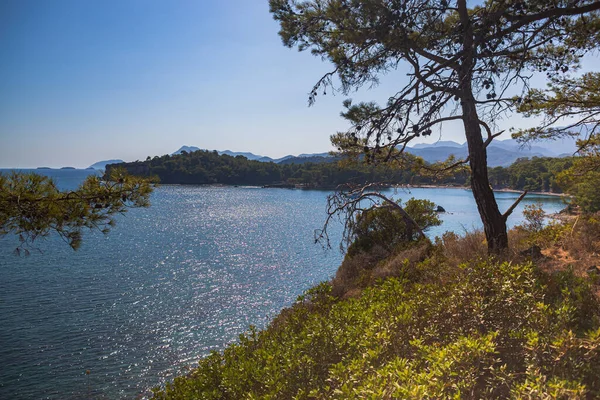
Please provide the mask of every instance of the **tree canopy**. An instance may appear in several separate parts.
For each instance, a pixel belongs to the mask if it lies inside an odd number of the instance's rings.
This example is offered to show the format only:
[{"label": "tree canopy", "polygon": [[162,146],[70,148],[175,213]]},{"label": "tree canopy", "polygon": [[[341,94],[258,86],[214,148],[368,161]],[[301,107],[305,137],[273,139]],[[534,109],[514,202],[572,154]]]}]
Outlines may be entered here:
[{"label": "tree canopy", "polygon": [[33,173],[12,172],[6,175],[0,174],[0,237],[13,233],[19,237],[20,245],[15,249],[16,254],[27,253],[37,239],[46,237],[53,233],[57,234],[71,247],[75,250],[79,248],[82,242],[82,234],[85,229],[97,229],[106,234],[115,223],[114,215],[126,212],[129,207],[149,207],[149,198],[153,185],[146,179],[129,175],[122,169],[114,169],[106,181],[94,175],[88,177],[77,190],[65,192],[59,190],[51,178]]},{"label": "tree canopy", "polygon": [[[387,202],[382,205],[363,209],[355,214],[349,221],[347,228],[348,255],[352,256],[361,251],[367,252],[375,245],[380,246],[390,253],[400,245],[409,245],[420,239],[425,238],[422,233],[430,227],[440,225],[442,222],[437,213],[435,204],[428,200],[419,200],[411,198],[402,207],[397,207]],[[406,214],[398,212],[399,208],[403,209]],[[395,202],[400,206],[400,201]]]},{"label": "tree canopy", "polygon": [[513,207],[503,214],[498,208],[488,178],[486,146],[500,133],[494,130],[496,120],[517,109],[526,94],[532,74],[544,74],[551,79],[576,69],[582,56],[597,46],[599,1],[582,0],[490,0],[478,5],[469,6],[466,0],[316,0],[312,1],[270,0],[270,10],[281,26],[280,35],[285,46],[306,50],[329,61],[334,68],[320,78],[309,93],[309,104],[313,104],[319,95],[331,91],[347,94],[364,85],[376,84],[381,75],[396,70],[402,65],[409,69],[405,80],[399,87],[391,89],[391,94],[385,106],[371,102],[355,104],[349,99],[344,102],[344,116],[351,124],[351,128],[342,134],[347,137],[343,151],[353,148],[362,151],[368,161],[388,161],[399,156],[410,141],[443,129],[444,124],[454,120],[462,122],[469,152],[467,160],[459,160],[446,168],[468,162],[470,168],[471,186],[484,227],[489,251],[497,254],[507,248],[506,220]]},{"label": "tree canopy", "polygon": [[[600,73],[590,72],[575,78],[566,76],[557,76],[550,81],[546,89],[531,89],[518,110],[527,116],[543,116],[543,124],[538,127],[517,131],[513,136],[523,142],[530,142],[543,139],[558,139],[570,136],[578,137],[578,150],[572,166],[561,173],[558,180],[565,189],[574,196],[575,201],[584,212],[595,212],[600,210],[600,194],[597,189],[600,185]],[[598,36],[590,38],[598,43]]]},{"label": "tree canopy", "polygon": [[[276,184],[295,185],[310,188],[323,188],[332,189],[339,185],[349,183],[362,184],[374,181],[390,184],[427,184],[435,182],[431,176],[417,176],[414,171],[391,168],[389,164],[367,165],[348,158],[342,159],[334,157],[322,158],[320,163],[307,162],[300,164],[280,164],[250,160],[242,156],[219,155],[215,152],[199,150],[194,152],[176,155],[166,155],[142,161],[110,165],[108,169],[115,167],[125,168],[131,174],[158,177],[161,183],[170,184],[222,184],[245,185],[272,185]],[[463,185],[466,180],[466,174],[453,174],[440,182]]]},{"label": "tree canopy", "polygon": [[598,135],[600,131],[600,72],[590,72],[576,78],[565,76],[554,77],[548,84],[547,89],[532,89],[528,93],[518,110],[526,116],[544,116],[544,121],[540,126],[529,129],[520,130],[513,135],[516,139],[526,142],[545,139],[555,139],[567,136],[581,137],[579,144],[579,149],[585,151],[598,145]]}]

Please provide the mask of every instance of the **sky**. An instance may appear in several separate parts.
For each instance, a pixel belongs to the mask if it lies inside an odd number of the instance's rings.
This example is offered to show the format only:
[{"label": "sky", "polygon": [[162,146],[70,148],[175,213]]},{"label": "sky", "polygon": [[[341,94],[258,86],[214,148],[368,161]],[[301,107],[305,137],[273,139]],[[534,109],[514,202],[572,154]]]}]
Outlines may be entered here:
[{"label": "sky", "polygon": [[[317,153],[331,150],[328,136],[346,128],[347,124],[339,115],[345,95],[320,96],[315,106],[307,107],[308,92],[319,78],[331,69],[331,65],[308,53],[284,47],[278,34],[279,26],[269,13],[267,0],[162,0],[1,0],[0,5],[0,168],[73,167],[84,168],[99,160],[120,159],[128,161],[170,153],[185,145],[214,150],[247,151],[276,158],[290,154]],[[378,87],[353,94],[355,100],[386,100],[402,78],[401,71],[384,77]],[[451,127],[442,139],[464,142],[462,131]],[[431,141],[440,140],[433,134]]]}]

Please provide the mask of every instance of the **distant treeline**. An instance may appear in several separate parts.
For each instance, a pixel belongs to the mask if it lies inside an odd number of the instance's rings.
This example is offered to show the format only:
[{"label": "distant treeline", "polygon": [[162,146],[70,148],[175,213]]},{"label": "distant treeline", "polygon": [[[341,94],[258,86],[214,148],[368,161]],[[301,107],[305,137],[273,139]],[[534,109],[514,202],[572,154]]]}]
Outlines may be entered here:
[{"label": "distant treeline", "polygon": [[524,190],[546,192],[562,193],[565,189],[560,184],[559,174],[573,165],[573,157],[556,158],[546,157],[534,157],[530,159],[526,158],[518,159],[507,168],[497,167],[489,168],[488,172],[491,185],[495,188],[508,188],[518,190]]},{"label": "distant treeline", "polygon": [[[199,151],[174,155],[166,155],[129,163],[111,164],[106,168],[123,167],[135,175],[159,177],[161,184],[218,184],[241,185],[274,185],[278,184],[299,185],[316,188],[329,188],[349,182],[359,184],[370,182],[383,182],[393,184],[430,184],[435,183],[431,178],[420,177],[410,170],[393,169],[384,164],[376,166],[362,163],[344,163],[343,167],[338,161],[329,162],[293,164],[278,164],[271,162],[262,162],[250,160],[242,156],[219,155],[216,151]],[[466,182],[466,177],[459,178],[451,177],[444,182],[461,185]]]},{"label": "distant treeline", "polygon": [[[361,184],[371,182],[394,184],[426,185],[433,184],[461,186],[468,184],[468,175],[464,172],[439,179],[418,175],[414,171],[392,168],[386,164],[376,165],[369,165],[362,163],[351,163],[329,162],[294,164],[281,164],[249,160],[242,156],[220,155],[216,152],[199,150],[191,153],[150,157],[143,161],[107,165],[107,171],[115,167],[123,167],[130,173],[136,175],[158,177],[162,184],[217,184],[240,185],[299,185],[310,188],[332,188],[345,183]],[[545,191],[562,192],[556,181],[556,174],[572,165],[572,158],[534,158],[519,160],[507,168],[497,167],[489,169],[490,181],[495,188],[527,189],[533,191]]]}]

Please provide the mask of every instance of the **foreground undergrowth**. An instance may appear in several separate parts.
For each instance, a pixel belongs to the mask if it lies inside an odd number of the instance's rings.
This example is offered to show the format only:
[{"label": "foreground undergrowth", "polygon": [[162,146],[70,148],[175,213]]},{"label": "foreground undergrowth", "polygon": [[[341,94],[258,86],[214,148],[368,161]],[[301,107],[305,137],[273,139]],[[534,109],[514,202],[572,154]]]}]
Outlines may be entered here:
[{"label": "foreground undergrowth", "polygon": [[397,260],[403,252],[397,252],[367,268],[372,270],[395,259],[396,272],[373,282],[356,273],[355,280],[370,283],[358,290],[353,286],[353,294],[339,289],[339,278],[311,289],[290,308],[285,310],[263,331],[251,330],[221,353],[215,352],[201,361],[191,373],[154,392],[155,399],[367,399],[514,398],[553,399],[600,398],[600,304],[594,293],[595,280],[575,273],[570,267],[548,273],[529,261],[515,262],[481,258],[455,263],[444,253],[444,243],[440,241],[427,250],[427,255],[402,263]]}]

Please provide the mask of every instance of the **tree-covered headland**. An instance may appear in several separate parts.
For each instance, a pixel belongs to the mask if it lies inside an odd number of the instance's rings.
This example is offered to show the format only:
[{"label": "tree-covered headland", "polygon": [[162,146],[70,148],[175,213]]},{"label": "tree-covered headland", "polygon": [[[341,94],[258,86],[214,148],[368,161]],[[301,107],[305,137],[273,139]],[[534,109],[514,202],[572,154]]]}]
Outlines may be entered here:
[{"label": "tree-covered headland", "polygon": [[[309,189],[335,189],[341,185],[351,184],[357,187],[374,182],[381,186],[394,185],[435,185],[468,187],[470,182],[468,171],[455,169],[441,173],[436,170],[440,165],[426,163],[421,160],[422,169],[402,169],[391,163],[380,163],[372,164],[357,162],[347,158],[333,157],[327,162],[295,164],[284,164],[268,163],[250,160],[242,156],[219,155],[215,152],[201,150],[196,152],[150,158],[145,161],[108,165],[109,174],[113,168],[123,168],[131,174],[146,178],[152,177],[164,184],[216,184],[297,187]],[[577,172],[585,164],[593,163],[593,157],[583,153],[573,157],[554,158],[544,157],[522,158],[507,167],[488,167],[489,183],[494,190],[507,189],[535,192],[562,193],[573,196],[570,202],[574,205],[580,205],[589,211],[600,210],[600,193],[591,189],[595,185],[592,172],[582,175]]]},{"label": "tree-covered headland", "polygon": [[[108,171],[114,168],[123,168],[132,174],[148,177],[156,177],[163,184],[211,184],[254,185],[258,186],[284,184],[289,186],[298,185],[308,188],[334,189],[339,185],[348,183],[363,184],[371,182],[386,184],[431,184],[437,181],[432,176],[418,175],[412,170],[396,168],[390,164],[373,165],[333,157],[318,163],[310,162],[306,163],[280,164],[250,160],[242,156],[220,155],[216,152],[199,150],[194,152],[175,155],[166,155],[136,162],[110,165]],[[440,182],[461,185],[466,182],[466,174],[457,173]]]}]

